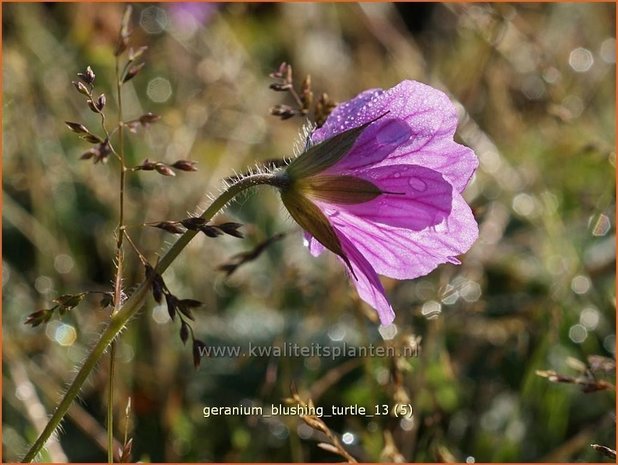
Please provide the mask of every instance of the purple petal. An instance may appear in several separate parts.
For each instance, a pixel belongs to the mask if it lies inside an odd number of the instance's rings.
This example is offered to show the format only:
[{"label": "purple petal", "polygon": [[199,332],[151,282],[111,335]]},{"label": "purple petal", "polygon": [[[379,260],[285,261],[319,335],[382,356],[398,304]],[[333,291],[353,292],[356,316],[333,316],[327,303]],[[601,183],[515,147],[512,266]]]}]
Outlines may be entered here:
[{"label": "purple petal", "polygon": [[[358,250],[371,264],[374,270],[379,274],[398,279],[411,279],[425,275],[443,263],[457,261],[456,256],[465,253],[472,245],[478,236],[478,227],[469,207],[459,193],[454,192],[451,214],[439,224],[417,231],[388,225],[361,218],[335,205],[319,205],[320,209],[325,213],[336,230],[347,237]],[[309,242],[313,253],[319,251],[314,239]]]},{"label": "purple petal", "polygon": [[[418,231],[440,223],[449,215],[451,208],[453,189],[440,173],[434,170],[415,165],[398,165],[396,166],[386,166],[364,170],[359,177],[371,182],[385,193],[369,201],[361,203],[340,205],[339,209],[366,220],[398,227],[407,228]],[[327,208],[325,202],[315,202],[322,205]]]},{"label": "purple petal", "polygon": [[324,246],[317,241],[310,233],[304,231],[304,245],[308,247],[309,252],[316,257],[326,250]]},{"label": "purple petal", "polygon": [[[472,174],[478,165],[478,161],[472,150],[454,142],[453,137],[458,123],[456,110],[446,94],[421,83],[413,81],[405,81],[386,91],[378,89],[364,92],[353,99],[337,107],[329,117],[323,127],[316,130],[312,135],[313,142],[317,143],[347,129],[359,126],[387,112],[386,121],[380,119],[368,127],[350,153],[335,166],[342,170],[359,169],[379,163],[380,166],[400,164],[417,164],[436,170],[443,174],[459,192],[463,191]],[[378,150],[374,156],[368,156],[371,145],[381,148],[383,144],[394,148],[385,157],[384,150]]]},{"label": "purple petal", "polygon": [[[360,135],[355,143],[346,155],[325,171],[334,174],[345,172],[357,172],[364,168],[375,166],[392,156],[402,144],[407,143],[412,136],[412,132],[408,124],[404,120],[395,118],[389,118],[388,115],[384,115],[366,128]],[[331,137],[339,133],[336,133],[328,136]],[[379,113],[376,118],[380,117]]]},{"label": "purple petal", "polygon": [[387,325],[393,322],[395,314],[385,295],[385,291],[375,271],[371,265],[363,255],[345,235],[340,231],[336,231],[343,249],[349,261],[353,271],[354,276],[350,277],[355,286],[360,297],[377,311],[381,324]]}]

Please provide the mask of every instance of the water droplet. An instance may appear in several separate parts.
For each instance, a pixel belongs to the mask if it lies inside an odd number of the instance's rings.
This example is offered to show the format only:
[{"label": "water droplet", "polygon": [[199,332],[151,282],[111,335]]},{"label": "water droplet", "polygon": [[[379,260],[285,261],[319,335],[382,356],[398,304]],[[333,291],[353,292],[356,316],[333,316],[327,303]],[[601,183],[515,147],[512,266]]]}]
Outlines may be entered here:
[{"label": "water droplet", "polygon": [[427,185],[422,179],[411,177],[408,182],[411,188],[415,190],[420,192],[424,192],[427,188]]},{"label": "water droplet", "polygon": [[400,178],[401,176],[401,174],[399,173],[395,173],[394,176],[394,178]]},{"label": "water droplet", "polygon": [[444,219],[443,221],[433,226],[432,227],[433,231],[439,233],[448,233],[450,232],[448,224],[447,219]]}]

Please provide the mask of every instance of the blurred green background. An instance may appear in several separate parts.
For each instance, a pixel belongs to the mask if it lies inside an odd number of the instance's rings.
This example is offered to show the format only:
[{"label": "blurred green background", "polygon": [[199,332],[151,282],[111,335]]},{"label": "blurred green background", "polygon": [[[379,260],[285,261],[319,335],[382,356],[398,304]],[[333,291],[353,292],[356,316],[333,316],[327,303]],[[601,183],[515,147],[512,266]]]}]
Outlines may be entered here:
[{"label": "blurred green background", "polygon": [[[480,225],[480,238],[459,266],[443,265],[425,278],[402,282],[383,280],[397,312],[396,327],[380,329],[390,340],[384,342],[372,311],[359,300],[333,256],[312,259],[303,246],[300,233],[269,188],[250,193],[228,209],[224,217],[244,223],[247,239],[197,237],[164,278],[174,294],[206,303],[196,314],[195,335],[211,346],[243,344],[404,345],[421,336],[418,358],[210,358],[194,371],[189,348],[183,346],[164,309],[152,301],[119,339],[116,391],[116,438],[134,437],[133,461],[334,461],[340,458],[316,446],[324,438],[295,417],[202,417],[203,406],[276,404],[291,394],[290,385],[319,405],[391,405],[408,399],[414,408],[414,419],[351,416],[323,419],[352,455],[362,461],[607,461],[589,446],[593,442],[615,448],[615,391],[584,392],[577,385],[553,383],[536,375],[536,370],[554,370],[567,376],[584,376],[587,356],[615,357],[615,4],[165,4],[137,4],[133,14],[133,45],[148,45],[145,70],[124,88],[126,120],[150,111],[163,116],[159,123],[128,137],[127,152],[131,166],[146,158],[170,162],[183,158],[199,161],[199,171],[165,178],[152,171],[131,175],[127,195],[128,224],[183,218],[219,190],[223,178],[265,159],[290,155],[303,121],[298,117],[283,122],[268,114],[272,105],[292,102],[269,89],[269,73],[285,60],[293,65],[297,82],[310,73],[315,90],[342,102],[368,88],[393,86],[403,79],[415,79],[445,90],[457,103],[462,117],[457,139],[476,150],[481,165],[466,193]],[[115,121],[113,50],[124,6],[120,4],[3,4],[3,458],[15,462],[37,436],[78,364],[109,316],[92,297],[64,317],[34,329],[23,324],[27,315],[64,293],[111,289],[117,204],[117,162],[97,166],[78,158],[89,146],[65,129],[64,120],[80,121],[97,129],[97,119],[70,83],[88,64],[95,70],[97,91],[107,93],[110,124]],[[102,362],[43,458],[47,461],[104,461],[107,362]],[[275,233],[291,231],[286,237],[227,279],[216,267]],[[131,226],[132,237],[152,263],[163,244],[174,239],[167,232]],[[143,268],[128,249],[127,289],[142,280]],[[614,384],[613,371],[604,378]]]}]

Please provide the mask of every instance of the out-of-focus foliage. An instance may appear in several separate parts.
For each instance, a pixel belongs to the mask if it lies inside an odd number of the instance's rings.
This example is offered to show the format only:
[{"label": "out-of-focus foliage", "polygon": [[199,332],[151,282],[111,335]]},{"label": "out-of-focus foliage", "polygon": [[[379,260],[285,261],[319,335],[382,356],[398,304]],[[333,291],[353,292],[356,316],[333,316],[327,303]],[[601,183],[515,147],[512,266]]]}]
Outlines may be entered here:
[{"label": "out-of-focus foliage", "polygon": [[[461,105],[459,140],[475,149],[481,165],[466,193],[480,224],[480,239],[458,266],[444,265],[425,278],[406,282],[384,281],[397,312],[395,340],[400,343],[414,335],[422,337],[420,354],[412,358],[226,357],[204,359],[194,372],[189,348],[183,346],[164,308],[151,303],[119,339],[116,396],[117,438],[122,441],[126,428],[133,439],[133,460],[168,461],[330,461],[338,458],[315,445],[324,438],[294,416],[202,416],[203,406],[270,405],[290,396],[291,385],[317,405],[393,405],[408,399],[414,408],[414,418],[340,416],[322,419],[353,456],[363,461],[395,460],[399,454],[407,461],[603,461],[592,442],[615,448],[614,390],[585,393],[576,385],[553,383],[535,373],[541,369],[579,377],[589,355],[615,356],[615,6],[610,4],[262,4],[137,4],[134,13],[134,43],[148,46],[145,69],[124,88],[126,120],[152,110],[163,120],[129,137],[128,164],[137,165],[145,158],[170,162],[181,158],[199,161],[199,171],[166,178],[149,171],[131,175],[127,197],[128,231],[151,261],[171,235],[140,223],[184,218],[219,188],[222,179],[261,160],[290,155],[302,122],[298,117],[281,122],[268,111],[286,97],[268,89],[268,74],[283,61],[291,63],[299,80],[310,73],[315,90],[342,101],[367,88],[392,86],[404,79],[416,79],[445,90]],[[114,115],[113,48],[124,6],[117,4],[3,4],[3,448],[5,460],[15,461],[38,434],[64,385],[109,316],[91,296],[62,318],[36,328],[23,325],[26,316],[63,294],[111,288],[115,226],[117,221],[117,166],[78,161],[89,146],[65,129],[64,120],[76,120],[96,128],[97,119],[71,85],[76,73],[92,65],[98,90],[106,92],[108,113]],[[266,188],[242,197],[223,216],[245,224],[246,239],[198,237],[164,277],[170,290],[206,303],[196,313],[195,335],[211,346],[300,344],[355,345],[384,344],[374,316],[346,282],[345,271],[331,255],[312,259],[275,193]],[[46,460],[104,461],[104,436],[106,363],[102,363],[64,425],[58,442],[51,442]],[[278,232],[292,232],[228,278],[216,267]],[[142,279],[143,267],[128,248],[127,289]],[[131,397],[128,426],[123,414]],[[395,328],[381,329],[390,337]]]}]

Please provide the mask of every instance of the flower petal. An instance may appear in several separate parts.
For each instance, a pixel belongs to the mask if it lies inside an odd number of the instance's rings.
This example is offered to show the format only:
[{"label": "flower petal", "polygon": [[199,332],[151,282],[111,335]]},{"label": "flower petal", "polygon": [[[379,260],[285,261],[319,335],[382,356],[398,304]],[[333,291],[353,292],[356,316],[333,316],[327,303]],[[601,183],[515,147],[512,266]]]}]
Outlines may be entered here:
[{"label": "flower petal", "polygon": [[[360,177],[370,182],[384,193],[363,203],[350,204],[338,203],[339,207],[351,214],[366,220],[418,231],[440,223],[450,214],[452,201],[453,191],[451,184],[446,181],[440,173],[431,169],[416,165],[399,165],[374,168],[363,171]],[[333,204],[336,202],[315,198],[317,205]]]},{"label": "flower petal", "polygon": [[395,314],[385,295],[385,291],[374,269],[364,256],[342,232],[337,231],[343,250],[349,261],[348,265],[352,268],[352,273],[354,276],[350,278],[354,284],[361,299],[370,305],[377,311],[381,324],[386,325],[391,324],[395,317]]},{"label": "flower petal", "polygon": [[[446,94],[421,83],[413,81],[404,81],[387,91],[376,89],[364,92],[353,99],[337,107],[329,117],[323,127],[316,130],[312,135],[312,141],[316,143],[351,128],[360,126],[387,112],[390,120],[386,121],[379,120],[366,128],[353,149],[331,169],[346,170],[359,169],[377,164],[384,166],[399,164],[417,164],[439,171],[459,192],[463,190],[478,165],[478,160],[472,150],[452,141],[458,122],[456,109]],[[367,150],[357,150],[357,146],[380,146],[380,142],[391,139],[398,134],[403,142],[398,141],[397,146],[385,157],[383,149],[370,156]],[[408,126],[409,137],[405,138],[405,132],[399,123],[392,123],[388,126],[388,121],[402,121]]]},{"label": "flower petal", "polygon": [[[478,226],[469,207],[459,193],[453,192],[452,213],[440,223],[419,231],[387,225],[361,218],[337,206],[329,205],[318,205],[340,236],[344,235],[371,264],[374,270],[379,274],[398,279],[411,279],[428,274],[440,264],[448,262],[457,263],[456,256],[467,252],[478,236]],[[314,239],[309,241],[310,249],[315,255],[319,250]]]},{"label": "flower petal", "polygon": [[331,224],[321,210],[313,203],[305,197],[293,191],[281,191],[281,198],[284,205],[294,220],[305,230],[309,232],[319,240],[321,244],[339,256],[347,263],[347,259],[337,236]]},{"label": "flower petal", "polygon": [[318,241],[309,233],[305,231],[304,234],[304,241],[303,239],[304,244],[308,249],[311,254],[315,257],[319,256],[325,250],[326,250],[324,246]]}]

